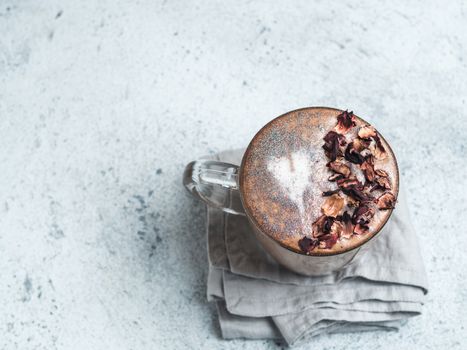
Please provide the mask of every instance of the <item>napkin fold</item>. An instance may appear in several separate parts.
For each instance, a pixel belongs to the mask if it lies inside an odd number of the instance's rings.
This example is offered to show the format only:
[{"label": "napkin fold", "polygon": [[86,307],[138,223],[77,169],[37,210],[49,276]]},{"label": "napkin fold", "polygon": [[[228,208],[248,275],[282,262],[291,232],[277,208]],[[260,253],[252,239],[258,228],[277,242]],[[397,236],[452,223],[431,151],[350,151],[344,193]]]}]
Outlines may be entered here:
[{"label": "napkin fold", "polygon": [[[207,299],[216,303],[221,331],[223,338],[280,339],[291,345],[307,342],[311,337],[323,334],[380,330],[397,331],[409,318],[420,314],[427,290],[427,279],[415,232],[411,224],[403,188],[400,188],[397,206],[389,221],[375,240],[373,246],[359,259],[339,271],[324,276],[308,277],[297,274],[279,265],[257,242],[246,217],[225,213],[217,208],[207,207],[207,226],[209,269],[207,285]],[[234,164],[240,164],[244,150],[224,151],[209,158]]]}]

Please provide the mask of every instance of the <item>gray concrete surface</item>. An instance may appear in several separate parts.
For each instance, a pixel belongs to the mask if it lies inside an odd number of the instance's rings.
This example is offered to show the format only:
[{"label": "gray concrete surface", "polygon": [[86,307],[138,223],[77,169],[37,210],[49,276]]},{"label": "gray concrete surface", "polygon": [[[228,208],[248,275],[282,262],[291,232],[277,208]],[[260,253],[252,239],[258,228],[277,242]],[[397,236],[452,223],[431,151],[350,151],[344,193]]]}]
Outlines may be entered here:
[{"label": "gray concrete surface", "polygon": [[243,146],[264,123],[283,112],[303,106],[320,105],[350,108],[376,125],[395,148],[409,193],[413,219],[421,240],[431,288],[423,315],[412,320],[398,333],[367,333],[319,337],[304,349],[466,349],[467,332],[466,184],[467,6],[464,1],[370,1],[340,2],[318,1],[275,2],[131,1],[0,1],[0,349],[276,349],[281,347],[270,341],[223,341],[220,337],[214,308],[205,301],[206,262],[203,206],[189,197],[180,184],[184,164],[199,156],[227,148]]}]

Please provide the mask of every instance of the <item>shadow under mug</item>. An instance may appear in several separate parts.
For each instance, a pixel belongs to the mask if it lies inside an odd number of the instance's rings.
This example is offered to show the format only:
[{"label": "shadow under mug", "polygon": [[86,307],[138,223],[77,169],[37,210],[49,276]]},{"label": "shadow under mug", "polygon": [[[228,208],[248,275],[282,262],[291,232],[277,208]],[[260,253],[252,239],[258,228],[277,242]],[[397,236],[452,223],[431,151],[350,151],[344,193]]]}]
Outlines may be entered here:
[{"label": "shadow under mug", "polygon": [[183,177],[183,183],[187,190],[195,197],[203,201],[208,205],[217,208],[234,215],[242,215],[247,217],[257,239],[265,250],[280,264],[292,271],[302,275],[311,276],[324,275],[341,269],[362,256],[364,252],[368,250],[374,242],[376,237],[381,229],[369,239],[361,244],[349,250],[327,254],[309,255],[295,251],[279,243],[261,230],[243,206],[242,192],[240,188],[239,174],[241,174],[241,166],[212,160],[201,159],[191,162],[186,166]]}]

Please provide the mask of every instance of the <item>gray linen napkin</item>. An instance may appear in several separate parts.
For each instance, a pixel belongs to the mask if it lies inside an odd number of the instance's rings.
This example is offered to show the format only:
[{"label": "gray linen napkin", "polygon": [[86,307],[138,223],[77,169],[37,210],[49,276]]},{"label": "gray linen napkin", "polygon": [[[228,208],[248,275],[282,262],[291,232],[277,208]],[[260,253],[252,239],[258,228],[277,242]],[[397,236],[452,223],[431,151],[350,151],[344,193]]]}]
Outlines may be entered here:
[{"label": "gray linen napkin", "polygon": [[[403,190],[401,188],[396,209],[391,218],[369,251],[361,258],[340,271],[325,276],[307,277],[294,273],[279,265],[258,244],[245,217],[228,214],[213,208],[208,208],[208,252],[210,264],[207,287],[208,300],[216,301],[223,338],[257,338],[283,339],[290,345],[305,342],[311,337],[324,333],[331,333],[378,330],[397,330],[408,317],[420,314],[427,288],[426,274],[414,230],[411,225]],[[223,152],[211,158],[234,164],[240,164],[243,150]]]}]

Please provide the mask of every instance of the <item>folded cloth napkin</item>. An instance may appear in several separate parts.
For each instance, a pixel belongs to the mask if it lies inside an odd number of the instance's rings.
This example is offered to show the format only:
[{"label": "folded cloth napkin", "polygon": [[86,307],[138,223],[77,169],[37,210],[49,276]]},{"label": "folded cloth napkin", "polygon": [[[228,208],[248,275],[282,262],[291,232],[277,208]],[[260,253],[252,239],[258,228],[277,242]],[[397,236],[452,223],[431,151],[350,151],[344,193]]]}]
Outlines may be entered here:
[{"label": "folded cloth napkin", "polygon": [[[319,334],[379,330],[397,330],[410,317],[420,314],[427,288],[426,274],[414,230],[411,224],[403,190],[400,189],[397,205],[389,221],[365,255],[341,270],[325,276],[308,277],[297,274],[281,266],[265,252],[256,240],[246,217],[225,213],[218,209],[207,207],[207,225],[209,268],[207,287],[207,299],[216,303],[223,338],[281,339],[290,345],[306,342],[309,338]],[[209,158],[240,165],[244,149],[223,152]]]}]

